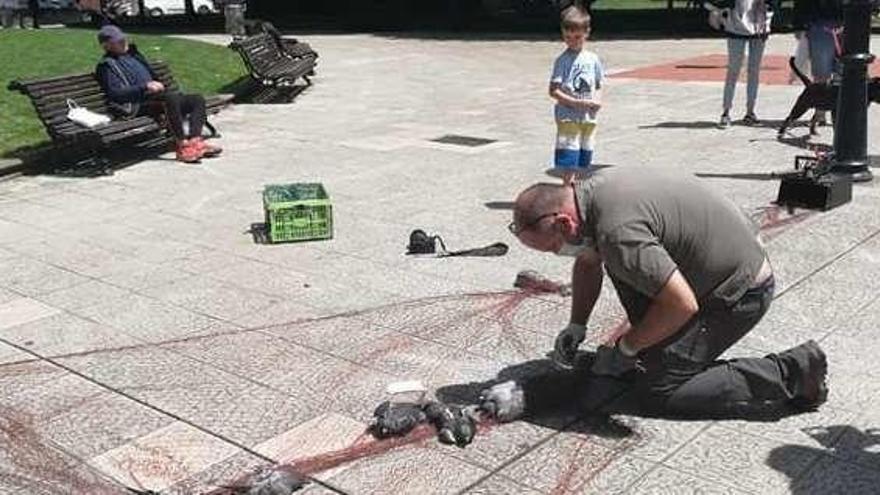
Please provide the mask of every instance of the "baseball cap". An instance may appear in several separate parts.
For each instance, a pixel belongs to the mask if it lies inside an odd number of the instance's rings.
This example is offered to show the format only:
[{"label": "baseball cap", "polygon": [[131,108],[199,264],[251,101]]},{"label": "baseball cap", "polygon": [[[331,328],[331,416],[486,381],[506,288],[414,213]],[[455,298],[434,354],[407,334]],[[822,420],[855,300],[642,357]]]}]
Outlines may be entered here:
[{"label": "baseball cap", "polygon": [[120,28],[114,25],[104,25],[99,31],[97,37],[99,42],[103,43],[104,41],[119,42],[125,40],[126,36]]}]

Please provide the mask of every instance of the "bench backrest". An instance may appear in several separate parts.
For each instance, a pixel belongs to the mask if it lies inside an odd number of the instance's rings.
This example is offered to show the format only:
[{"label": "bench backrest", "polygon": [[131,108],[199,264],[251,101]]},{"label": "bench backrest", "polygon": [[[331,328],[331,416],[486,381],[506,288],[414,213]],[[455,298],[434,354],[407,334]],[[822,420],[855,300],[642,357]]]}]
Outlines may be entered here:
[{"label": "bench backrest", "polygon": [[278,63],[284,62],[289,60],[281,50],[275,38],[270,33],[263,33],[231,42],[230,47],[240,53],[247,68],[254,77],[262,79],[267,79],[270,72]]},{"label": "bench backrest", "polygon": [[[50,137],[54,138],[78,129],[77,125],[67,119],[68,99],[74,100],[78,105],[106,115],[110,115],[107,99],[94,73],[84,73],[49,78],[15,81],[9,83],[9,89],[18,91],[29,97],[39,118],[43,122]],[[176,90],[178,86],[167,64],[160,62],[150,62],[151,67],[160,81],[169,89]]]}]

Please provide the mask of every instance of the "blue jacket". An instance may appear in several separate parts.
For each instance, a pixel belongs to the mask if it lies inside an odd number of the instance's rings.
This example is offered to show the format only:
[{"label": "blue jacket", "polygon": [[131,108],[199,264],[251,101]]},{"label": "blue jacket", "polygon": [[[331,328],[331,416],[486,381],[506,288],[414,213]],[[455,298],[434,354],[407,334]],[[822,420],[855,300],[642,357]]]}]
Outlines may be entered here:
[{"label": "blue jacket", "polygon": [[[146,88],[144,83],[136,83],[135,76],[125,69],[118,61],[118,56],[107,53],[98,64],[96,68],[96,76],[104,91],[108,95],[110,110],[118,116],[133,116],[138,114],[142,103],[146,100]],[[140,54],[135,45],[130,45],[128,53],[146,67],[153,81],[159,79],[150,66],[148,61]]]}]

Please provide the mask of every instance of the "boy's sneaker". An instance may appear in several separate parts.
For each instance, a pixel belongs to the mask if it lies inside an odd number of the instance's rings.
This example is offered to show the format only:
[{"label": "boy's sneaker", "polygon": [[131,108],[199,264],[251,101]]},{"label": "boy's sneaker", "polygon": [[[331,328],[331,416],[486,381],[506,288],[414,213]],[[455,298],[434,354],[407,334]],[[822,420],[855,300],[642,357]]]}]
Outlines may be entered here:
[{"label": "boy's sneaker", "polygon": [[753,112],[749,112],[743,117],[742,121],[744,125],[751,126],[758,124],[758,120],[756,116]]},{"label": "boy's sneaker", "polygon": [[192,140],[185,140],[178,142],[176,150],[176,160],[185,163],[198,163],[203,156],[200,148]]},{"label": "boy's sneaker", "polygon": [[730,127],[731,125],[731,120],[730,116],[726,113],[725,113],[721,115],[718,127],[722,129],[726,129]]}]

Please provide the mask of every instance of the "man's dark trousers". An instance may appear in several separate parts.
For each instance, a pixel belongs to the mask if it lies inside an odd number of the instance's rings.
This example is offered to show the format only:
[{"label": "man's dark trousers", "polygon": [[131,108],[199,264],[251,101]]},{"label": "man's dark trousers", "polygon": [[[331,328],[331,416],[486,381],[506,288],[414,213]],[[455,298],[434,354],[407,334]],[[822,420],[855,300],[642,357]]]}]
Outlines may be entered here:
[{"label": "man's dark trousers", "polygon": [[762,358],[748,358],[718,361],[718,357],[750,331],[768,310],[773,297],[774,281],[772,277],[759,286],[751,289],[731,306],[709,304],[674,336],[642,352],[641,360],[645,370],[636,377],[636,387],[644,406],[653,411],[684,416],[700,416],[737,417],[774,413],[804,392],[803,377],[809,366],[808,352],[802,346],[777,354],[771,354]]},{"label": "man's dark trousers", "polygon": [[[206,119],[206,106],[204,98],[200,95],[194,94],[183,94],[175,92],[167,92],[150,98],[145,106],[144,112],[154,115],[158,113],[164,113],[168,127],[177,140],[181,140],[201,136]],[[184,118],[189,125],[188,133],[184,132]]]}]

